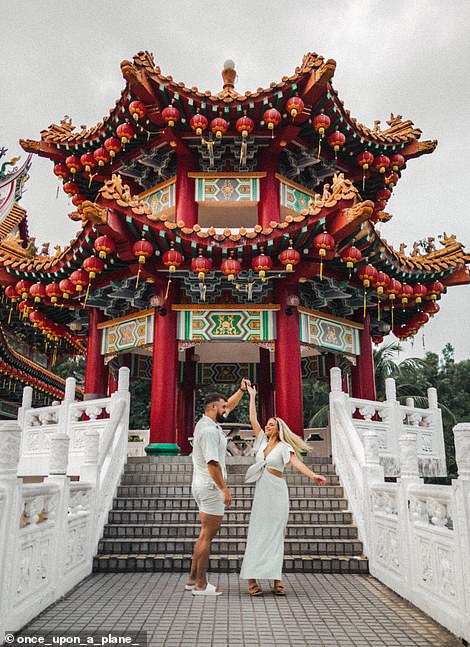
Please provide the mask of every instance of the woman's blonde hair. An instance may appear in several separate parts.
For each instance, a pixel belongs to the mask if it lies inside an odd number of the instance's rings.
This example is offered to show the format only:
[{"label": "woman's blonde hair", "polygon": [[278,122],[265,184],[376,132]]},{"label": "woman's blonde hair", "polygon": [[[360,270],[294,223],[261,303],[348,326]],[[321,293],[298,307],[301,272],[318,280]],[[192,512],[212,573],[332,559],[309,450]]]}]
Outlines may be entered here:
[{"label": "woman's blonde hair", "polygon": [[279,433],[279,440],[288,444],[293,448],[297,456],[302,459],[301,452],[307,453],[311,451],[310,446],[302,439],[298,435],[293,433],[285,422],[280,418],[274,416],[272,417],[276,422],[278,427]]}]

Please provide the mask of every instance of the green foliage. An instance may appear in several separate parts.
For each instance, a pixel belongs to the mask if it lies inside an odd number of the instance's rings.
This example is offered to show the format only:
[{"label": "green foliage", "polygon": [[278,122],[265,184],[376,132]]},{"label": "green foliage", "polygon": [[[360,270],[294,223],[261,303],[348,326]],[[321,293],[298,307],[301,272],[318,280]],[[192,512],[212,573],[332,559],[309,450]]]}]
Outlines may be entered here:
[{"label": "green foliage", "polygon": [[[195,415],[196,422],[201,417],[204,412],[203,402],[205,397],[210,393],[216,392],[220,393],[228,399],[232,395],[237,391],[239,385],[227,384],[220,384],[216,385],[209,385],[199,388],[196,392]],[[241,399],[237,406],[229,415],[226,420],[226,422],[237,422],[249,425],[249,399],[246,393]]]},{"label": "green foliage", "polygon": [[317,380],[304,380],[302,384],[303,398],[304,425],[306,428],[325,427],[328,425],[329,386],[326,382],[322,382]]},{"label": "green foliage", "polygon": [[72,358],[67,358],[61,361],[58,361],[51,369],[54,374],[65,379],[69,377],[74,377],[78,387],[83,387],[84,383],[86,360],[84,356],[76,356]]},{"label": "green foliage", "polygon": [[130,429],[148,429],[150,421],[151,379],[135,379],[130,381],[130,393],[131,397],[130,408],[130,418],[129,425]]}]

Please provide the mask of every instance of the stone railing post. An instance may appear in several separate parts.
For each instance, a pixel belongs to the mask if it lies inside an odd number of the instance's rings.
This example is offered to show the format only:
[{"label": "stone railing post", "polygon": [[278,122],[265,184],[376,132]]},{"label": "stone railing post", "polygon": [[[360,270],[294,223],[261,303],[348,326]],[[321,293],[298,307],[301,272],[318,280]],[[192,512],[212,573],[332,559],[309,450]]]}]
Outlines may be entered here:
[{"label": "stone railing post", "polygon": [[440,457],[442,461],[446,464],[444,433],[442,421],[442,414],[441,410],[438,406],[438,396],[436,388],[430,387],[427,392],[428,398],[428,407],[432,416],[432,425],[433,433],[432,440],[433,454]]},{"label": "stone railing post", "polygon": [[[466,608],[470,610],[470,422],[457,424],[453,429],[454,436],[456,460],[458,469],[458,479],[452,481],[452,485],[455,504],[454,531],[458,539],[460,550],[460,555],[462,556],[461,565],[463,571],[464,591]],[[470,619],[469,621],[469,632],[470,630]]]},{"label": "stone railing post", "polygon": [[68,461],[69,457],[69,449],[70,439],[67,433],[66,433],[60,429],[52,434],[51,439],[51,445],[49,467],[49,476],[65,476],[67,472]]},{"label": "stone railing post", "polygon": [[417,450],[417,434],[413,432],[408,432],[401,435],[399,439],[400,471],[401,479],[419,479],[419,472]]},{"label": "stone railing post", "polygon": [[347,397],[342,388],[342,373],[340,367],[333,367],[330,371],[330,397],[329,418],[331,442],[331,448],[333,461],[335,464],[338,453],[337,448],[337,433],[335,427],[335,421],[334,402],[340,400],[343,404]]},{"label": "stone railing post", "polygon": [[90,482],[94,487],[98,487],[99,467],[99,457],[100,435],[97,430],[90,429],[85,432],[84,443],[84,454],[83,461],[80,467],[80,480],[83,481]]},{"label": "stone railing post", "polygon": [[453,428],[456,460],[458,468],[459,480],[470,482],[470,423],[459,423]]},{"label": "stone railing post", "polygon": [[394,378],[388,378],[385,380],[386,402],[388,405],[385,420],[387,424],[387,432],[386,437],[387,445],[387,449],[397,462],[397,467],[399,462],[399,449],[398,440],[402,432],[403,424],[401,405],[397,399],[396,390],[396,383]]},{"label": "stone railing post", "polygon": [[395,404],[397,400],[396,395],[396,384],[394,378],[386,378],[385,382],[386,398],[387,402],[392,403],[390,404]]},{"label": "stone railing post", "polygon": [[[9,617],[9,613],[14,596],[12,591],[13,573],[12,568],[15,563],[15,551],[18,544],[19,522],[21,514],[21,482],[17,475],[20,454],[21,428],[17,421],[0,421],[0,428],[0,619]],[[0,626],[0,637],[7,628]]]}]

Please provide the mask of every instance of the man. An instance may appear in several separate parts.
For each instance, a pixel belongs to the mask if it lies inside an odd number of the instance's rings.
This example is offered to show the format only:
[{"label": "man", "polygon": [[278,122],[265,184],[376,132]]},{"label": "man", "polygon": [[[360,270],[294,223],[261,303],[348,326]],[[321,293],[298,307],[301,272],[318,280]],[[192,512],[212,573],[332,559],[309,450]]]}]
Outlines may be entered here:
[{"label": "man", "polygon": [[223,592],[208,582],[206,574],[212,540],[219,530],[223,517],[225,506],[232,505],[232,497],[226,482],[226,473],[225,460],[227,441],[218,421],[223,419],[236,407],[250,383],[249,380],[242,380],[240,389],[227,400],[219,393],[208,394],[204,401],[204,414],[195,427],[192,457],[193,467],[192,493],[198,505],[201,523],[201,531],[194,548],[191,570],[185,588],[192,591],[193,595],[219,595]]}]

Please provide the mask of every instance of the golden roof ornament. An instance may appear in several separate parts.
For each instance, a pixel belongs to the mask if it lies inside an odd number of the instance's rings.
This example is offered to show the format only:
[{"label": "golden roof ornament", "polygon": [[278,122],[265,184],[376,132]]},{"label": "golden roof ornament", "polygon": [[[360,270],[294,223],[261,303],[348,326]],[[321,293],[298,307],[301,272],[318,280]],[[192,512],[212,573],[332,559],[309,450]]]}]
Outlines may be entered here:
[{"label": "golden roof ornament", "polygon": [[233,60],[227,59],[224,63],[222,72],[223,82],[224,80],[223,89],[226,90],[233,89],[236,76],[235,64]]}]

